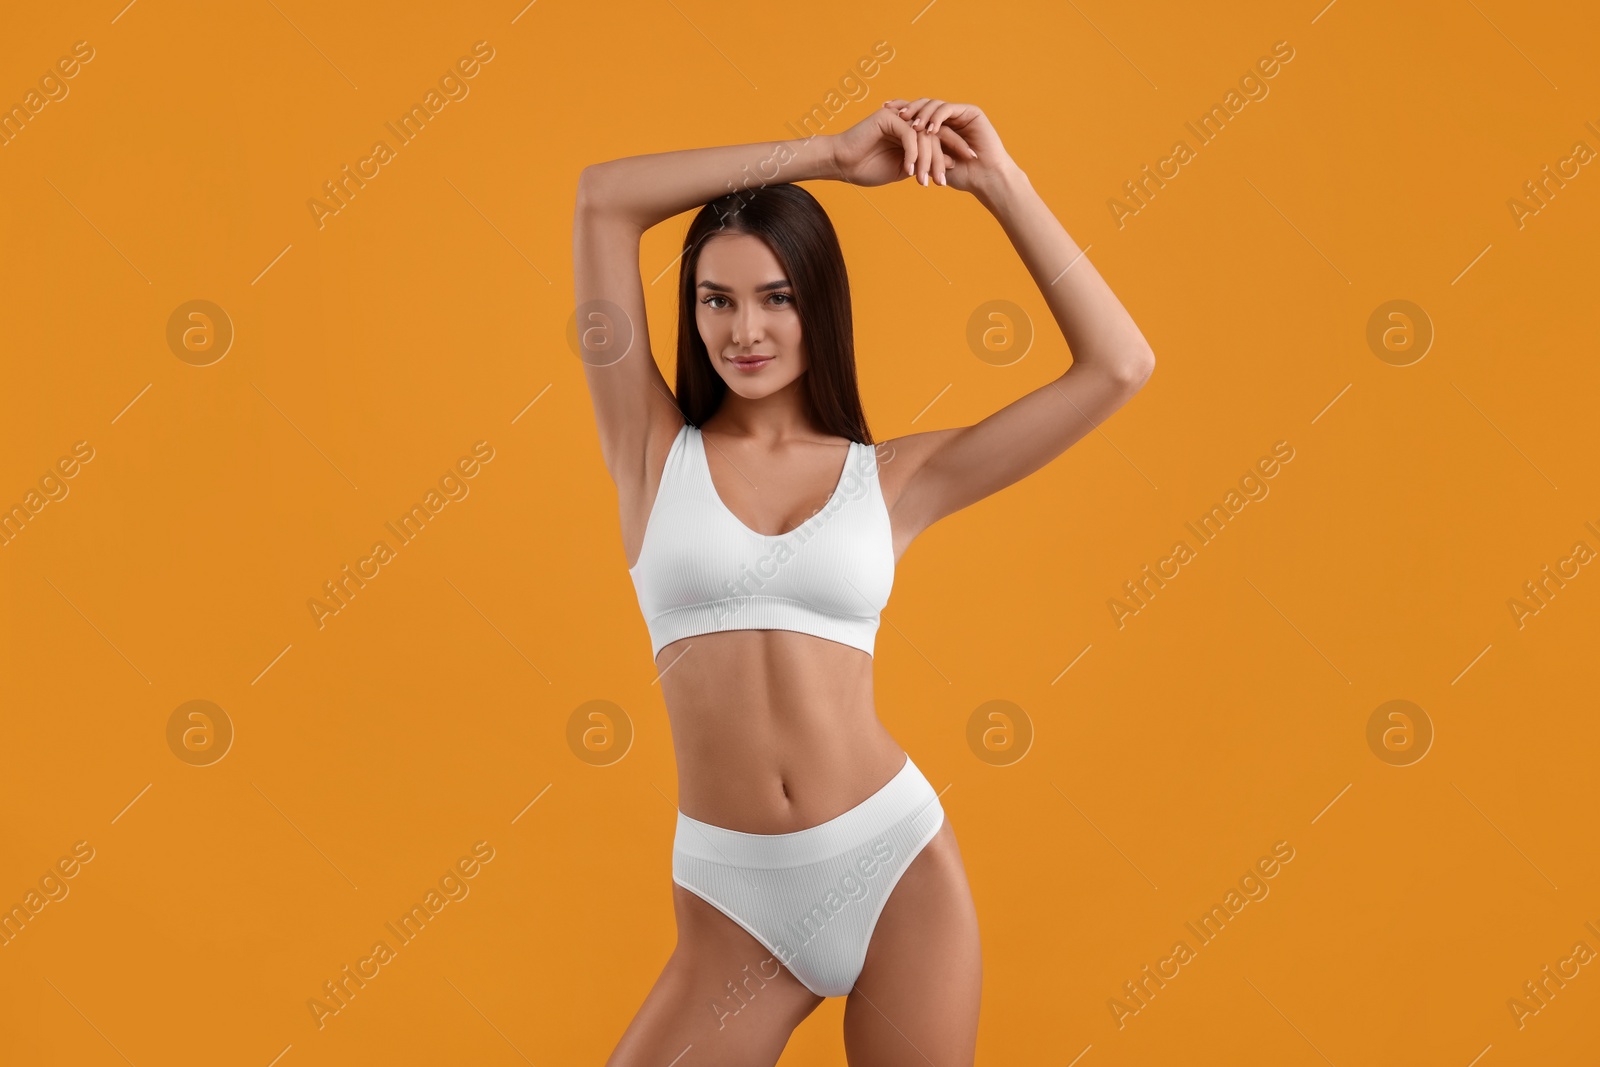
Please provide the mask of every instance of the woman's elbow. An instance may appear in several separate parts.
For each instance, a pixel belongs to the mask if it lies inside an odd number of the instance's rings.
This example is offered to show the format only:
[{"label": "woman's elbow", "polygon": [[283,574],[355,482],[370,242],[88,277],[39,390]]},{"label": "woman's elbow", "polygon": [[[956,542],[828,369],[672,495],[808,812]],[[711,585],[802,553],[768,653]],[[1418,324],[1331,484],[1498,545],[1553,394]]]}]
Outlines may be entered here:
[{"label": "woman's elbow", "polygon": [[1143,387],[1153,373],[1156,361],[1152,350],[1146,348],[1139,357],[1130,361],[1125,367],[1122,377],[1130,389],[1136,391]]},{"label": "woman's elbow", "polygon": [[601,192],[604,163],[586,165],[580,172],[577,185],[576,206],[580,211],[595,206],[604,201]]}]

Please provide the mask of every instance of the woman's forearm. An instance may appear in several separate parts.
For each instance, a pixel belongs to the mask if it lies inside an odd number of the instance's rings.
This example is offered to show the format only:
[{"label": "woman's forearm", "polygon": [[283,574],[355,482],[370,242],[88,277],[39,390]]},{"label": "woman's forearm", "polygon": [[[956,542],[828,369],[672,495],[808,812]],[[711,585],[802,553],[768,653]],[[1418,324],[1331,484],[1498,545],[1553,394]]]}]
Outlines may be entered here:
[{"label": "woman's forearm", "polygon": [[1025,173],[1011,164],[994,183],[977,192],[978,198],[996,217],[1040,289],[1066,341],[1073,358],[1073,367],[1093,367],[1142,382],[1149,373],[1151,348],[1125,308],[1033,188]]},{"label": "woman's forearm", "polygon": [[579,177],[578,210],[598,210],[625,218],[642,230],[726,194],[771,184],[837,177],[829,135],[818,135],[808,138],[691,149],[626,157],[587,166]]}]

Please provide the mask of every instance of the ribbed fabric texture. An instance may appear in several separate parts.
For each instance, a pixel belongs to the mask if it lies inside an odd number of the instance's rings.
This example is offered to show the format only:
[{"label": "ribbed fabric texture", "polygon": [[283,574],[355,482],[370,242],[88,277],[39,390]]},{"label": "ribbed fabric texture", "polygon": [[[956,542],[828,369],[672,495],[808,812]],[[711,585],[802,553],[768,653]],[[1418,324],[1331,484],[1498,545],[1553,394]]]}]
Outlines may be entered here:
[{"label": "ribbed fabric texture", "polygon": [[945,816],[935,790],[908,756],[903,767],[886,785],[855,807],[824,823],[787,834],[756,835],[719,827],[690,818],[679,811],[673,849],[673,881],[711,903],[752,935],[812,992],[824,997],[848,995],[861,971],[876,921],[905,869],[940,829]]},{"label": "ribbed fabric texture", "polygon": [[878,478],[876,454],[871,445],[852,442],[836,488],[827,505],[794,530],[778,536],[753,531],[727,508],[714,488],[699,428],[685,423],[669,451],[637,560],[630,572],[651,639],[653,656],[671,641],[706,633],[744,629],[792,630],[843,643],[872,654],[881,614],[892,589],[895,565],[890,521]]}]

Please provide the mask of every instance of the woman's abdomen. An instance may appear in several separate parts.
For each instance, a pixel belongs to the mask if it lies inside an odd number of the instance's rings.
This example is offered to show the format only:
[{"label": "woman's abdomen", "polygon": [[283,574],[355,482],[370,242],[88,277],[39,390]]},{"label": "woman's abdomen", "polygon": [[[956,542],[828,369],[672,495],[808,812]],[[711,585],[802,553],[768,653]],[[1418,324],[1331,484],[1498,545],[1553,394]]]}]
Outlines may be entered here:
[{"label": "woman's abdomen", "polygon": [[820,823],[850,808],[887,782],[903,765],[905,753],[879,721],[873,704],[872,658],[852,646],[790,631],[746,630],[699,635],[665,646],[658,657],[663,693],[671,723],[679,776],[678,807],[693,819],[749,833],[786,833]]}]

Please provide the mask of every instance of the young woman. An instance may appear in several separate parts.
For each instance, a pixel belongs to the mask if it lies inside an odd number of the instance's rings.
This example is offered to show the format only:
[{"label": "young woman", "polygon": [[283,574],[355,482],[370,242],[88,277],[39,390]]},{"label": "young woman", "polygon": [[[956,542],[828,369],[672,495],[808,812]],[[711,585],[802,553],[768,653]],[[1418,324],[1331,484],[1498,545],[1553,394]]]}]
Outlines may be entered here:
[{"label": "young woman", "polygon": [[[970,1065],[974,1059],[982,973],[977,917],[954,834],[932,785],[878,720],[873,702],[873,644],[898,558],[929,525],[1039,470],[1129,400],[1153,371],[1153,352],[1128,314],[1029,184],[979,107],[928,98],[892,101],[839,135],[628,157],[584,168],[573,223],[578,331],[605,464],[618,490],[625,554],[650,636],[676,750],[680,803],[672,854],[677,946],[608,1061],[610,1067],[775,1064],[793,1029],[827,996],[845,996],[844,1041],[850,1064]],[[858,397],[847,274],[835,232],[818,202],[794,182],[828,179],[875,187],[910,176],[973,194],[999,221],[1043,294],[1074,358],[1067,372],[973,425],[909,434],[875,447]],[[697,206],[679,265],[676,394],[669,390],[649,347],[638,247],[645,229]],[[883,314],[916,315],[923,289]]]}]

